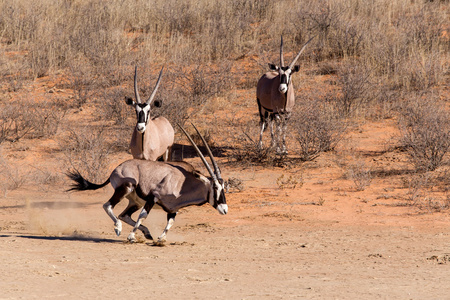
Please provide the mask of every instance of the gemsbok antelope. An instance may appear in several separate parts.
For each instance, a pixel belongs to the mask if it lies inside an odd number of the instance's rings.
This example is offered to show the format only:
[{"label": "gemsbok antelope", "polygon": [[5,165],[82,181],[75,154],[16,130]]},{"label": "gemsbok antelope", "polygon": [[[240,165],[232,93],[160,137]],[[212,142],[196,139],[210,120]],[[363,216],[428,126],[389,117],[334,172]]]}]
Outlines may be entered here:
[{"label": "gemsbok antelope", "polygon": [[130,144],[130,148],[133,158],[138,159],[142,159],[155,161],[162,156],[164,161],[169,161],[171,154],[171,150],[174,140],[174,130],[171,124],[166,118],[161,116],[153,119],[151,117],[151,105],[160,106],[160,102],[153,103],[158,88],[160,83],[164,67],[161,70],[156,85],[148,99],[144,102],[142,102],[139,94],[137,82],[137,66],[135,67],[134,84],[134,89],[136,101],[130,98],[126,98],[126,103],[135,107],[137,119],[137,123],[133,132]]},{"label": "gemsbok antelope", "polygon": [[168,231],[172,226],[178,210],[191,205],[201,205],[208,203],[218,210],[220,214],[225,215],[228,211],[224,190],[224,183],[218,166],[207,143],[195,127],[205,146],[210,157],[214,170],[211,167],[189,134],[180,126],[183,131],[198,154],[209,173],[210,177],[205,176],[194,170],[192,166],[185,162],[164,162],[132,159],[124,162],[117,167],[103,184],[95,184],[88,181],[77,171],[68,172],[67,176],[75,182],[70,190],[95,190],[105,186],[110,182],[114,190],[114,195],[102,206],[115,224],[115,232],[119,236],[122,230],[121,221],[114,215],[113,208],[121,199],[134,192],[145,202],[144,206],[132,231],[127,238],[132,242],[136,241],[135,233],[139,228],[147,239],[153,239],[148,229],[141,224],[156,203],[167,213],[167,224],[163,232],[159,237],[157,242],[164,242]]},{"label": "gemsbok antelope", "polygon": [[[283,50],[283,39],[281,36],[280,53],[280,66],[268,63],[271,71],[264,74],[258,81],[256,92],[260,118],[260,135],[258,147],[261,149],[263,147],[262,138],[267,125],[269,126],[271,135],[271,146],[276,148],[277,153],[286,154],[286,134],[287,122],[289,119],[295,102],[294,87],[292,81],[292,74],[299,71],[300,67],[295,64],[303,51],[309,43],[314,37],[310,39],[306,42],[292,62],[287,66],[284,65]],[[276,122],[276,131],[274,134],[273,123]],[[282,140],[281,148],[280,145],[280,135]]]}]

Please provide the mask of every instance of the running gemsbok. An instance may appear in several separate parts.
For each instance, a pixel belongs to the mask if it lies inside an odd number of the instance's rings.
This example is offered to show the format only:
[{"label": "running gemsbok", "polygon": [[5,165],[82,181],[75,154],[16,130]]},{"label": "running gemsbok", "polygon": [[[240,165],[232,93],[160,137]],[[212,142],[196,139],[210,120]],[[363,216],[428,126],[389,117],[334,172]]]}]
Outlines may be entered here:
[{"label": "running gemsbok", "polygon": [[205,176],[194,170],[190,164],[183,162],[176,163],[141,160],[128,160],[116,167],[108,179],[102,184],[95,184],[85,180],[76,170],[66,174],[75,182],[70,190],[95,190],[105,186],[110,182],[115,191],[113,195],[103,206],[107,213],[114,222],[116,235],[120,235],[122,228],[121,221],[113,214],[113,208],[122,199],[135,191],[137,195],[145,201],[144,206],[132,231],[127,238],[132,242],[136,240],[135,235],[136,230],[141,230],[147,239],[153,239],[147,228],[141,224],[155,204],[160,205],[167,213],[167,224],[157,242],[164,242],[168,231],[173,224],[178,210],[184,207],[209,203],[223,215],[228,212],[224,190],[224,183],[218,166],[209,147],[202,136],[194,126],[205,146],[210,157],[214,170],[211,167],[189,134],[180,126],[183,131],[198,154],[209,173],[210,177]]},{"label": "running gemsbok", "polygon": [[[271,146],[276,147],[277,153],[287,154],[285,139],[287,123],[295,103],[294,87],[292,83],[292,74],[299,71],[300,67],[295,64],[302,53],[308,44],[314,37],[306,42],[289,66],[284,66],[283,49],[283,39],[281,36],[280,55],[280,66],[269,64],[270,71],[266,73],[259,79],[256,91],[260,117],[260,125],[261,127],[258,148],[263,148],[262,137],[267,125],[269,126],[271,135]],[[276,123],[276,131],[274,134],[273,124],[274,120]],[[282,139],[282,144],[280,148],[280,135]]]},{"label": "running gemsbok", "polygon": [[151,111],[151,105],[159,106],[162,105],[158,102],[153,103],[158,87],[160,83],[164,67],[161,70],[155,87],[149,98],[144,102],[141,101],[139,94],[137,83],[137,65],[135,69],[134,81],[135,101],[130,98],[126,98],[126,104],[135,106],[137,118],[137,123],[132,136],[130,144],[130,148],[133,158],[138,159],[142,159],[156,161],[159,157],[163,156],[164,161],[170,160],[171,150],[174,140],[174,129],[168,120],[162,116],[152,119],[150,115]]}]

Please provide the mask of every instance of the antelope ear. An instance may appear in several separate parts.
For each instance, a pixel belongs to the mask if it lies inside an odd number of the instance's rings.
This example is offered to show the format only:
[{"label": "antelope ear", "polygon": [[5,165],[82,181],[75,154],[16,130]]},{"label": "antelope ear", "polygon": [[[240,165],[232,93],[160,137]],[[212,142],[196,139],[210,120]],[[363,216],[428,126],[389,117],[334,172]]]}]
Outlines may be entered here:
[{"label": "antelope ear", "polygon": [[135,105],[136,103],[132,98],[126,97],[125,96],[125,101],[127,105]]},{"label": "antelope ear", "polygon": [[297,72],[300,70],[300,66],[299,65],[295,65],[293,69],[292,68],[292,73]]},{"label": "antelope ear", "polygon": [[269,69],[273,71],[278,71],[279,67],[273,64],[269,64],[271,63],[267,64],[269,65]]},{"label": "antelope ear", "polygon": [[163,100],[156,100],[151,103],[155,106],[154,107],[160,108],[162,106],[163,102]]}]

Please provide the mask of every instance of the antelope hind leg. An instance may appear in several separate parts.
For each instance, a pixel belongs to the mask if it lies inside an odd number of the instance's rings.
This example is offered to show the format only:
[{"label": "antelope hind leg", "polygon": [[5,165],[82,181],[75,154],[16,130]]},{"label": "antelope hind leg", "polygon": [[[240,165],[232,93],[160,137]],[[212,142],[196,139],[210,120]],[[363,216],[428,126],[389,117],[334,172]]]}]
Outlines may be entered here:
[{"label": "antelope hind leg", "polygon": [[[148,214],[154,205],[155,204],[154,200],[154,196],[150,194],[148,198],[146,203],[142,209],[140,213],[133,229],[130,233],[127,239],[131,242],[136,242],[135,233],[142,225],[141,226],[142,221],[146,219],[148,215]],[[148,233],[151,238],[150,232],[148,232]]]},{"label": "antelope hind leg", "polygon": [[157,244],[163,244],[166,240],[166,235],[170,228],[173,226],[175,217],[176,217],[177,213],[176,212],[174,213],[168,213],[167,216],[167,224],[162,234],[158,237]]},{"label": "antelope hind leg", "polygon": [[[140,208],[138,205],[132,205],[130,204],[119,216],[119,220],[121,220],[133,227],[135,227],[136,223],[131,217],[132,214]],[[153,240],[153,238],[150,233],[149,229],[145,226],[141,224],[138,228],[144,235],[146,239],[150,239]]]}]

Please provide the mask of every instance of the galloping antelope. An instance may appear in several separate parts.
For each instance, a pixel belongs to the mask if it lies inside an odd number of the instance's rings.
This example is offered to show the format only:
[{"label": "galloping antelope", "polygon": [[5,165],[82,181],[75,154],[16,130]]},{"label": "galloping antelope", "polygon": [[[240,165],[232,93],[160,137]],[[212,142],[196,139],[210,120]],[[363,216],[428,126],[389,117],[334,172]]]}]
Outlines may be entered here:
[{"label": "galloping antelope", "polygon": [[[263,147],[262,139],[263,133],[267,125],[269,126],[272,140],[272,147],[276,146],[277,153],[287,153],[285,140],[287,123],[295,103],[294,87],[292,81],[292,74],[299,71],[300,67],[295,64],[302,53],[308,44],[314,37],[308,40],[288,67],[284,65],[283,50],[283,39],[281,36],[280,55],[280,66],[268,63],[271,71],[266,73],[259,79],[256,91],[260,117],[260,126],[261,126],[259,143],[258,145],[260,149]],[[273,125],[274,119],[276,123],[276,132],[274,135]],[[282,142],[281,149],[279,142],[280,134],[282,138]]]},{"label": "galloping antelope", "polygon": [[[136,126],[133,132],[130,144],[130,148],[133,158],[138,159],[142,159],[156,161],[159,157],[163,156],[164,161],[169,161],[171,149],[174,141],[174,129],[168,120],[162,116],[152,119],[150,115],[153,101],[160,83],[164,66],[161,70],[155,87],[149,98],[144,102],[141,101],[138,90],[137,81],[137,66],[135,67],[134,86],[136,101],[126,97],[126,104],[134,106],[136,110],[137,122]],[[162,105],[159,103],[153,103],[157,106]]]},{"label": "galloping antelope", "polygon": [[148,229],[141,224],[155,204],[160,205],[167,213],[167,224],[163,232],[158,238],[158,242],[164,242],[168,231],[173,224],[178,210],[184,207],[208,203],[218,210],[221,215],[227,214],[228,208],[224,192],[224,183],[218,166],[208,145],[195,126],[194,127],[199,134],[207,150],[213,165],[213,170],[189,134],[180,126],[183,131],[198,154],[209,173],[210,177],[205,176],[194,170],[190,164],[183,162],[178,163],[141,160],[128,160],[116,167],[108,179],[102,184],[98,185],[85,180],[77,171],[68,172],[67,176],[75,182],[70,190],[95,190],[105,186],[110,182],[115,190],[113,196],[102,206],[115,224],[115,232],[119,236],[122,230],[121,221],[113,214],[113,208],[123,198],[135,191],[138,196],[145,201],[144,206],[132,231],[127,238],[132,242],[136,240],[135,233],[139,228],[147,239],[153,239]]}]

